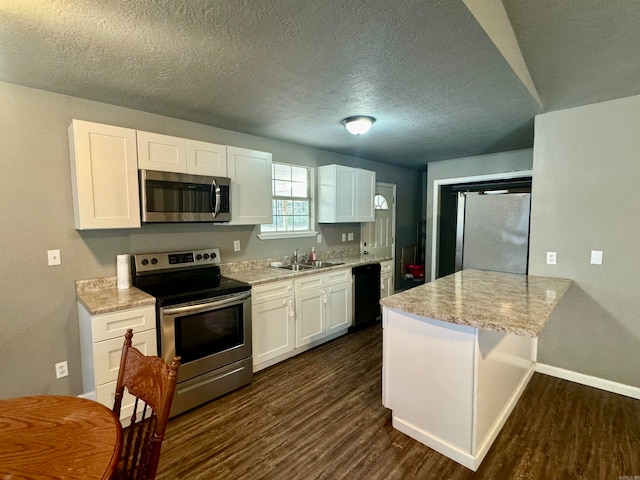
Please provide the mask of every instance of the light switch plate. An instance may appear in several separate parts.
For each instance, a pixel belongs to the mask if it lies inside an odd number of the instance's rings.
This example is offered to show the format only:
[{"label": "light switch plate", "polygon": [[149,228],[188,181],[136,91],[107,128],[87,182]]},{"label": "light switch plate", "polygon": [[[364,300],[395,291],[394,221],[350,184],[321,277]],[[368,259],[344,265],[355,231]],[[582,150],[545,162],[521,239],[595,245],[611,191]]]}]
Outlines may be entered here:
[{"label": "light switch plate", "polygon": [[341,236],[342,243],[343,242],[345,242],[347,238],[347,234],[346,233],[342,233]]},{"label": "light switch plate", "polygon": [[321,234],[317,234],[316,240],[318,244],[322,243],[322,236]]},{"label": "light switch plate", "polygon": [[348,239],[349,241],[353,241],[354,239],[354,234],[353,232],[349,232],[348,235]]},{"label": "light switch plate", "polygon": [[240,242],[239,240],[235,240],[233,243],[234,250],[235,252],[239,252],[241,248],[240,247]]},{"label": "light switch plate", "polygon": [[61,250],[58,249],[54,250],[49,250],[47,251],[48,257],[48,266],[52,266],[61,265],[60,251]]},{"label": "light switch plate", "polygon": [[591,252],[591,258],[590,263],[596,265],[601,265],[603,260],[603,251],[593,250]]}]

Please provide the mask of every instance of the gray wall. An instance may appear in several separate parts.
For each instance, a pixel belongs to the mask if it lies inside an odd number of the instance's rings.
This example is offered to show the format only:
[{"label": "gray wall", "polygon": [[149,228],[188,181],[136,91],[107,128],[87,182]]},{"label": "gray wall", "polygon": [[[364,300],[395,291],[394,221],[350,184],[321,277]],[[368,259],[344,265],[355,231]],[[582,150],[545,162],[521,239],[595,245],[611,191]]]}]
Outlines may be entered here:
[{"label": "gray wall", "polygon": [[[640,236],[640,190],[638,184],[640,173],[638,126],[640,122],[640,95],[628,98],[545,114],[536,118],[529,274],[571,278],[577,283],[549,321],[539,339],[539,362],[633,386],[640,387],[640,256],[637,247]],[[603,265],[590,265],[590,250],[603,250]],[[546,265],[546,251],[557,251],[557,265]]]},{"label": "gray wall", "polygon": [[[219,246],[224,262],[286,255],[298,246],[305,252],[315,245],[319,252],[359,246],[360,224],[318,225],[324,243],[317,245],[314,238],[262,241],[257,238],[259,227],[250,226],[174,225],[145,225],[141,229],[78,231],[74,230],[70,177],[67,128],[73,118],[272,152],[274,161],[313,166],[335,163],[376,170],[378,181],[397,184],[397,245],[414,243],[416,224],[421,215],[421,188],[422,172],[401,168],[161,116],[4,83],[0,83],[0,104],[3,110],[0,117],[2,177],[0,225],[0,362],[0,398],[32,394],[82,394],[79,337],[74,284],[75,280],[115,275],[115,258],[117,254]],[[47,267],[47,249],[61,249],[62,266]],[[55,380],[54,363],[68,360],[70,377]],[[355,241],[342,243],[340,237],[343,232],[355,232]],[[233,240],[241,240],[242,252],[233,252]]]},{"label": "gray wall", "polygon": [[531,149],[455,159],[429,163],[427,168],[426,207],[426,217],[427,221],[426,228],[427,235],[426,240],[426,263],[425,274],[427,282],[431,280],[431,276],[433,224],[433,213],[434,181],[439,180],[512,172],[532,170],[533,153]]}]

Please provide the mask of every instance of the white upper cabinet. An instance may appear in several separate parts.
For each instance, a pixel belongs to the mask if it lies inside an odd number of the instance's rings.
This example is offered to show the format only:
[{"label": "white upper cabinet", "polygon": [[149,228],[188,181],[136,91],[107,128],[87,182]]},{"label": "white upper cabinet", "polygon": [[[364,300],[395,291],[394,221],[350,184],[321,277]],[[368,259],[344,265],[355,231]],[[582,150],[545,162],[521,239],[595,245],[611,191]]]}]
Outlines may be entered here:
[{"label": "white upper cabinet", "polygon": [[272,212],[272,153],[263,152],[228,146],[227,153],[228,176],[231,180],[231,207],[232,225],[245,225],[268,224],[273,223]]},{"label": "white upper cabinet", "polygon": [[138,169],[163,171],[168,172],[187,173],[187,141],[183,138],[141,131],[137,131],[138,159]]},{"label": "white upper cabinet", "polygon": [[375,172],[361,169],[356,169],[356,201],[357,221],[362,222],[375,222],[375,208],[374,204],[375,190]]},{"label": "white upper cabinet", "polygon": [[74,209],[75,229],[94,229],[137,228],[141,227],[138,190],[138,176],[136,146],[136,130],[77,120],[73,121],[68,130],[69,137],[71,176]]},{"label": "white upper cabinet", "polygon": [[319,184],[318,191],[319,200],[318,205],[318,223],[371,222],[375,220],[374,203],[375,181],[375,172],[361,169],[338,165],[327,165],[318,168],[318,180]]},{"label": "white upper cabinet", "polygon": [[227,149],[226,145],[221,145],[142,131],[137,131],[138,153],[138,168],[141,169],[224,177],[227,177]]},{"label": "white upper cabinet", "polygon": [[186,146],[187,160],[187,173],[198,175],[205,175],[221,177],[228,177],[227,158],[227,146],[192,140],[187,140]]}]

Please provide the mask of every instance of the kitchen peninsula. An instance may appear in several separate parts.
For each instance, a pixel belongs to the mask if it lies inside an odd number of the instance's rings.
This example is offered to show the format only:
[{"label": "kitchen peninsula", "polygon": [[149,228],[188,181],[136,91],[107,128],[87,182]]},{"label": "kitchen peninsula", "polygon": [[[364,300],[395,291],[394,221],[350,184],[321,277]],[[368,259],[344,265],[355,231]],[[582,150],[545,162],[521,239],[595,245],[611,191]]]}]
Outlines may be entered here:
[{"label": "kitchen peninsula", "polygon": [[520,275],[478,270],[464,270],[383,299],[383,405],[392,410],[393,427],[474,471],[478,468],[535,371],[537,337],[555,307],[573,282],[567,279]]}]

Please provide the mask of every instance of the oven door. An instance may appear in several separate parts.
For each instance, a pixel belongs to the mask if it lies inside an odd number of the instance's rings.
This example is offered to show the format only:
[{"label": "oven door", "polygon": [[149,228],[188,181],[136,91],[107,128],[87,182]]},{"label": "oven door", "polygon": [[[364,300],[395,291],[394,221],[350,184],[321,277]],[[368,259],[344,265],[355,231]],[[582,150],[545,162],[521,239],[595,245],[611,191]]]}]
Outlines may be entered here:
[{"label": "oven door", "polygon": [[160,308],[159,316],[160,324],[160,349],[162,357],[169,363],[176,355],[181,357],[181,367],[179,371],[178,383],[213,371],[243,359],[251,358],[251,292],[243,292],[197,302]]}]

